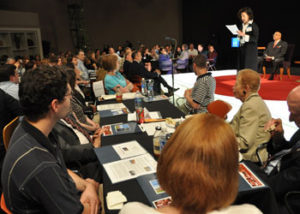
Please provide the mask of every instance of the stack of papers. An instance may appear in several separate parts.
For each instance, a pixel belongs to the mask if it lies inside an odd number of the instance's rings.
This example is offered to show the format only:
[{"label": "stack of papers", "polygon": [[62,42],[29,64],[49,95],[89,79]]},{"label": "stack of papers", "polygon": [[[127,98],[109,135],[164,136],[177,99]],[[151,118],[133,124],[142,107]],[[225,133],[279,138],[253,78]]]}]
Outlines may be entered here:
[{"label": "stack of papers", "polygon": [[123,103],[116,103],[112,104],[109,104],[97,105],[97,111],[112,110],[117,110],[127,108]]},{"label": "stack of papers", "polygon": [[136,178],[142,175],[151,174],[156,172],[156,169],[157,163],[153,157],[148,153],[141,155],[131,158],[121,160],[112,162],[110,163],[103,164],[103,166],[109,177],[113,185],[114,184],[123,181],[131,179]]},{"label": "stack of papers", "polygon": [[116,153],[119,155],[120,159],[124,159],[137,156],[144,154],[148,153],[147,152],[138,142],[134,140],[135,141],[131,141],[114,145],[112,146]]}]

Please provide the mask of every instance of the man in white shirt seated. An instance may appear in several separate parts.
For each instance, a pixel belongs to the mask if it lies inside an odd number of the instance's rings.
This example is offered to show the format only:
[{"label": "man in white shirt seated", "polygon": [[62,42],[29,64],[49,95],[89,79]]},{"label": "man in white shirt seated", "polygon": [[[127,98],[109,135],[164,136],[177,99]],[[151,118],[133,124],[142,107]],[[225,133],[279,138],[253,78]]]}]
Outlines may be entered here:
[{"label": "man in white shirt seated", "polygon": [[194,45],[192,42],[189,46],[189,48],[188,52],[189,58],[193,58],[198,55],[198,52],[195,48],[194,50]]},{"label": "man in white shirt seated", "polygon": [[19,76],[15,65],[7,64],[0,66],[0,88],[8,94],[15,98],[15,99],[19,100],[19,94],[18,96],[19,86]]}]

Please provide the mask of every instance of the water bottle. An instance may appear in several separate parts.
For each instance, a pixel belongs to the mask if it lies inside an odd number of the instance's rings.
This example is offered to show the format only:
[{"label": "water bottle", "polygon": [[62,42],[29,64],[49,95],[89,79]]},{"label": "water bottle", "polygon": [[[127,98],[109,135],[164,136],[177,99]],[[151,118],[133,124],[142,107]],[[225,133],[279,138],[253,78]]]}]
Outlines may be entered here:
[{"label": "water bottle", "polygon": [[160,147],[160,143],[162,132],[161,127],[159,126],[157,126],[153,137],[153,151],[154,155],[158,158],[160,156],[161,152]]},{"label": "water bottle", "polygon": [[140,123],[144,123],[144,109],[142,105],[142,94],[141,96],[140,92],[136,92],[135,98],[134,103],[135,101],[135,107],[136,115],[137,123],[142,124]]},{"label": "water bottle", "polygon": [[161,153],[164,147],[167,142],[167,134],[168,136],[167,129],[165,128],[160,129],[162,130],[162,132],[160,136],[159,145],[160,153]]},{"label": "water bottle", "polygon": [[151,79],[149,79],[148,82],[148,88],[147,93],[149,102],[150,101],[152,101],[154,97],[154,91],[153,87],[154,85],[154,81]]},{"label": "water bottle", "polygon": [[141,91],[142,95],[147,96],[147,84],[145,79],[143,78],[142,77],[141,84]]},{"label": "water bottle", "polygon": [[138,90],[135,95],[135,101],[134,99],[135,106],[135,110],[138,108],[142,107],[142,96],[140,92]]}]

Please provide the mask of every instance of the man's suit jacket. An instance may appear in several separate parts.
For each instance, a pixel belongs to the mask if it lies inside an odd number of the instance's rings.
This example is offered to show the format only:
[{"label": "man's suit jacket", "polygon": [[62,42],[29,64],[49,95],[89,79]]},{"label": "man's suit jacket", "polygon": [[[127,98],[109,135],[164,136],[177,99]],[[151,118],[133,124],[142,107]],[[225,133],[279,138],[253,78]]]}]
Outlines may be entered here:
[{"label": "man's suit jacket", "polygon": [[[264,131],[264,127],[267,122],[271,119],[271,115],[268,108],[262,99],[257,93],[253,93],[246,99],[230,123],[235,133],[239,146],[240,152],[242,153],[244,160],[249,160],[253,162],[258,162],[258,159],[256,155],[256,149],[260,144],[268,142],[270,138],[270,134]],[[267,153],[266,149],[260,151],[260,155],[264,162],[267,158]]]},{"label": "man's suit jacket", "polygon": [[274,56],[276,60],[277,59],[278,59],[282,58],[283,60],[285,53],[286,55],[288,45],[287,42],[280,40],[276,45],[274,48],[274,41],[269,43],[268,42],[267,48],[265,52],[266,55],[270,56]]},{"label": "man's suit jacket", "polygon": [[282,135],[280,137],[276,136],[272,137],[272,138],[268,144],[268,150],[270,154],[274,154],[285,149],[291,149],[291,151],[283,156],[280,162],[279,168],[275,168],[271,173],[268,179],[268,183],[271,187],[275,193],[278,198],[283,198],[286,193],[293,190],[297,190],[300,191],[300,145],[296,143],[300,140],[300,129],[299,128],[295,134],[292,137],[290,141],[286,141]]}]

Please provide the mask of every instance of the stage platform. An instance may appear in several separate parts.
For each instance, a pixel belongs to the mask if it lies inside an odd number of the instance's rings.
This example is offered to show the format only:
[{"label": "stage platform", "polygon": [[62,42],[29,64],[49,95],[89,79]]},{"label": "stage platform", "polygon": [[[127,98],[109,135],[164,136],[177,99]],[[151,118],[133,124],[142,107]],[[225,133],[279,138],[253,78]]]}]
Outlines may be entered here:
[{"label": "stage platform", "polygon": [[[281,118],[283,122],[283,127],[285,132],[284,134],[287,140],[291,137],[298,128],[294,123],[289,122],[289,114],[288,107],[286,101],[270,100],[264,99],[270,111],[273,118]],[[185,89],[192,88],[196,80],[196,75],[193,73],[182,73],[174,75],[174,88],[181,88],[175,92],[175,103],[177,98],[183,97]],[[215,94],[215,99],[223,100],[231,104],[233,108],[229,113],[227,121],[230,121],[236,113],[242,104],[241,101],[232,96],[226,96],[218,94]],[[212,75],[215,77],[225,76],[236,75],[237,70],[219,70],[217,71],[212,71]],[[168,84],[172,85],[172,75],[163,75],[163,77],[168,83]],[[170,99],[171,103],[172,101],[171,97]]]}]

